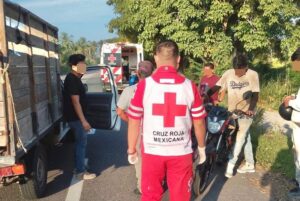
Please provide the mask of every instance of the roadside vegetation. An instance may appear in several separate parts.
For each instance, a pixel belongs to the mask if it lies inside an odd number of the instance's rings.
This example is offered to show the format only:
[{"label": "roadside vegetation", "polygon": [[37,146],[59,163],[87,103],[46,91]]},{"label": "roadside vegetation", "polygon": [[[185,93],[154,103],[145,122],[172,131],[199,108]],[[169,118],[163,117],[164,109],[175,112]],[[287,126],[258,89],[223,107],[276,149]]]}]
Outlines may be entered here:
[{"label": "roadside vegetation", "polygon": [[253,146],[255,158],[257,163],[268,170],[285,175],[288,179],[294,178],[295,171],[294,168],[294,162],[292,148],[292,142],[290,137],[284,134],[278,129],[271,129],[267,130],[262,126],[262,122],[264,110],[260,108],[258,111],[250,130]]},{"label": "roadside vegetation", "polygon": [[293,153],[291,137],[283,134],[280,128],[274,128],[266,130],[262,125],[262,121],[264,110],[267,110],[277,112],[279,106],[282,102],[283,97],[287,95],[296,94],[300,86],[300,74],[296,72],[291,71],[288,63],[281,67],[275,67],[270,64],[255,64],[255,70],[259,73],[260,79],[261,90],[259,102],[259,109],[254,122],[251,128],[253,146],[257,163],[265,168],[274,172],[281,173],[290,179],[294,178],[295,174]]},{"label": "roadside vegetation", "polygon": [[104,42],[118,42],[128,40],[121,37],[97,41],[90,41],[85,39],[87,38],[82,37],[78,39],[74,39],[73,36],[63,32],[63,33],[60,34],[59,38],[59,42],[60,60],[61,74],[65,74],[70,71],[67,62],[68,62],[68,58],[71,54],[78,53],[84,54],[86,57],[86,61],[87,65],[96,65],[100,63],[100,50]]},{"label": "roadside vegetation", "polygon": [[61,74],[65,74],[65,73],[69,72],[68,62],[68,58],[71,54],[78,53],[84,54],[86,57],[86,61],[87,65],[92,65],[99,64],[99,60],[100,56],[99,53],[99,49],[102,43],[102,41],[89,41],[87,40],[83,37],[76,40],[73,37],[73,36],[66,33],[62,33],[59,38],[59,42],[60,46],[59,48],[60,52],[60,60]]},{"label": "roadside vegetation", "polygon": [[281,66],[283,67],[273,67],[272,64],[264,64],[260,63],[255,65],[254,64],[254,68],[258,73],[260,77],[260,82],[261,90],[259,102],[259,106],[268,110],[273,110],[277,111],[280,104],[281,104],[283,97],[287,95],[296,94],[300,86],[300,74],[296,72],[291,71],[289,63]]},{"label": "roadside vegetation", "polygon": [[142,0],[132,1],[108,0],[107,3],[113,7],[116,14],[115,18],[111,20],[108,26],[111,32],[116,32],[119,36],[126,37],[129,41],[142,43],[147,54],[152,55],[154,45],[159,41],[165,39],[171,39],[177,42],[183,54],[186,58],[183,67],[196,68],[190,72],[200,71],[199,70],[204,62],[213,62],[221,69],[225,69],[230,67],[232,55],[236,53],[246,52],[251,60],[259,57],[262,62],[270,56],[277,57],[283,61],[287,61],[292,52],[300,45],[300,20],[296,20],[300,17],[299,1],[282,0],[278,1],[258,0],[245,1],[243,0],[229,1],[211,0],[177,0],[159,1],[155,0],[141,1]]}]

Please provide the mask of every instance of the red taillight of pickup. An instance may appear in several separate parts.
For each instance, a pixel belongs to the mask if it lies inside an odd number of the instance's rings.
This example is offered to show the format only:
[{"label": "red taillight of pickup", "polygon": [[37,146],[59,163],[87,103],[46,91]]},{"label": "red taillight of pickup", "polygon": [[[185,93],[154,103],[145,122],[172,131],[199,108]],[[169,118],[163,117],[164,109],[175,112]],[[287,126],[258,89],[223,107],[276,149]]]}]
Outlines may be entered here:
[{"label": "red taillight of pickup", "polygon": [[21,175],[25,174],[25,168],[23,164],[17,164],[13,166],[4,167],[0,167],[0,179],[4,177],[8,177],[13,176]]}]

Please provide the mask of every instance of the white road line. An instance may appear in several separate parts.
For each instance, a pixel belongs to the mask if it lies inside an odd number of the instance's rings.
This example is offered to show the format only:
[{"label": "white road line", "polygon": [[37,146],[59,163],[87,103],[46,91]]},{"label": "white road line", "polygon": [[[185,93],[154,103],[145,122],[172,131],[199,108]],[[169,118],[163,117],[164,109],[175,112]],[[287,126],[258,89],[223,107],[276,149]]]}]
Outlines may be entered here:
[{"label": "white road line", "polygon": [[[75,174],[74,174],[72,179],[71,182],[70,186],[68,190],[67,196],[65,200],[66,201],[80,201],[82,189],[83,187],[83,181],[85,180],[79,180],[77,179]],[[88,163],[88,159],[85,159],[85,165],[86,167]]]},{"label": "white road line", "polygon": [[66,201],[80,201],[81,194],[83,185],[83,180],[78,180],[76,177],[76,175],[74,175],[71,182],[70,187],[69,187],[67,196],[65,200]]}]

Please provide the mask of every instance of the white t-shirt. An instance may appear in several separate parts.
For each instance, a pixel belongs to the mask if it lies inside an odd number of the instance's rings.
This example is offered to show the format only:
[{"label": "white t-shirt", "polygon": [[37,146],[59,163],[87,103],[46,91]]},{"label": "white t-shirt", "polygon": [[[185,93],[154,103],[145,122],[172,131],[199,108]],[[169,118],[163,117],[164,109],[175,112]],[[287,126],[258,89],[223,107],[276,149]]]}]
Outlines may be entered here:
[{"label": "white t-shirt", "polygon": [[291,119],[298,127],[299,130],[300,126],[300,122],[299,124],[300,120],[300,89],[299,89],[295,99],[290,100],[289,102],[289,106],[291,106],[294,110],[292,114],[292,119]]},{"label": "white t-shirt", "polygon": [[299,89],[295,99],[289,101],[289,106],[290,106],[294,109],[298,111],[300,111],[300,89]]},{"label": "white t-shirt", "polygon": [[243,101],[243,94],[248,91],[255,92],[260,92],[259,81],[258,73],[250,69],[247,70],[246,74],[240,77],[236,76],[235,73],[234,69],[230,69],[226,71],[225,71],[221,78],[217,83],[216,85],[221,87],[222,89],[227,90],[228,96],[228,109],[229,111],[233,111],[235,109],[239,109],[244,111],[248,111],[250,103],[250,99]]},{"label": "white t-shirt", "polygon": [[119,98],[117,105],[120,109],[127,111],[128,108],[130,104],[130,102],[133,97],[136,90],[137,84],[134,84],[134,85],[127,87],[124,89],[120,97]]}]

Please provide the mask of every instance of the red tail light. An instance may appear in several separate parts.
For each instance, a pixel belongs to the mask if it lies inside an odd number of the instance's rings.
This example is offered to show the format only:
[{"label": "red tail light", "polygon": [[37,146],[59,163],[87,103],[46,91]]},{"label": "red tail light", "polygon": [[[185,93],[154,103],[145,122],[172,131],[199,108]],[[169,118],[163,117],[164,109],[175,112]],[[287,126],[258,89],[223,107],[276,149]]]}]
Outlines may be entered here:
[{"label": "red tail light", "polygon": [[19,175],[25,174],[25,166],[22,164],[15,164],[17,165],[6,167],[4,167],[0,168],[0,178]]}]

